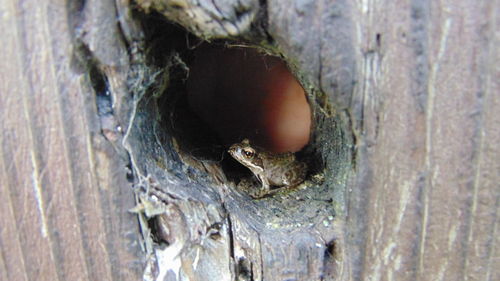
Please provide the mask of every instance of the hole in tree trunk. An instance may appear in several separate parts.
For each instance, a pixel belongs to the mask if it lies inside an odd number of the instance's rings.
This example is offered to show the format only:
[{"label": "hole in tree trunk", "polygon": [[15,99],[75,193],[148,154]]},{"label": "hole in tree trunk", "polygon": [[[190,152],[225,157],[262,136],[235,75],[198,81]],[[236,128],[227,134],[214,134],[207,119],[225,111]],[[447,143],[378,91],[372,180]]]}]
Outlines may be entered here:
[{"label": "hole in tree trunk", "polygon": [[[147,37],[147,63],[152,81],[144,82],[142,104],[138,105],[137,112],[148,120],[139,119],[136,123],[141,134],[141,146],[161,145],[144,150],[144,155],[153,158],[157,168],[182,179],[196,182],[207,187],[199,191],[221,194],[220,184],[230,186],[229,190],[224,190],[226,196],[236,196],[257,204],[276,204],[275,217],[287,221],[304,220],[308,213],[314,216],[319,212],[333,217],[343,195],[343,185],[352,161],[350,140],[344,132],[346,123],[328,102],[323,94],[313,88],[303,79],[297,79],[294,74],[299,73],[296,67],[288,64],[277,51],[247,41],[243,42],[219,40],[209,43],[162,19],[159,15],[153,13],[149,15],[141,15]],[[309,168],[305,183],[300,189],[269,198],[264,202],[254,201],[234,188],[241,179],[251,175],[250,170],[234,160],[227,152],[228,146],[245,138],[250,139],[251,143],[275,153],[290,151],[295,152],[298,160],[307,163]],[[153,151],[165,150],[165,158]],[[154,131],[154,135],[146,137],[148,130]],[[313,199],[316,207],[307,206]],[[297,212],[297,217],[290,215]],[[143,143],[149,139],[151,143]]]},{"label": "hole in tree trunk", "polygon": [[[290,235],[314,230],[321,233],[323,239],[330,242],[339,231],[333,229],[334,219],[344,211],[345,187],[352,168],[352,142],[345,113],[336,111],[323,93],[311,85],[297,66],[287,59],[272,43],[249,39],[204,41],[173,24],[164,20],[156,13],[147,15],[139,14],[146,35],[145,46],[146,59],[132,68],[130,76],[130,89],[137,101],[132,126],[127,135],[127,141],[135,169],[146,183],[148,192],[157,188],[172,198],[200,202],[209,205],[222,204],[233,220],[257,233],[273,232],[273,236],[286,238]],[[233,159],[227,152],[230,145],[246,138],[250,139],[251,143],[275,153],[294,151],[298,160],[307,163],[309,168],[304,183],[297,188],[277,193],[257,201],[237,187],[239,180],[252,175],[249,169]],[[246,260],[234,253],[234,261],[239,262],[239,273],[245,276],[255,275],[253,264],[255,260]],[[209,226],[198,229],[197,236],[208,235],[214,242],[223,239],[224,228],[216,231]],[[324,254],[325,265],[337,260],[335,244],[331,243]],[[155,234],[156,240],[168,245],[171,241],[166,238],[167,228]],[[304,239],[305,248],[309,247],[311,241]],[[153,230],[163,229],[155,223]],[[239,253],[246,253],[246,249],[239,249]]]}]

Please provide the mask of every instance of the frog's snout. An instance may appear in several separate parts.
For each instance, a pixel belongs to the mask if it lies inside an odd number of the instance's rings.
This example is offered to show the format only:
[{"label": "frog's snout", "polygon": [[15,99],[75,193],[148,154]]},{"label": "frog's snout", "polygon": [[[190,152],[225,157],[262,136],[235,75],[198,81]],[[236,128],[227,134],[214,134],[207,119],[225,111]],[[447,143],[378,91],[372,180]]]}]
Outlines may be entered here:
[{"label": "frog's snout", "polygon": [[229,154],[234,155],[236,152],[237,146],[236,148],[233,144],[233,146],[229,147],[229,149],[227,150]]},{"label": "frog's snout", "polygon": [[241,154],[241,147],[240,147],[237,145],[233,145],[228,149],[228,153],[232,156],[236,158],[237,155]]}]

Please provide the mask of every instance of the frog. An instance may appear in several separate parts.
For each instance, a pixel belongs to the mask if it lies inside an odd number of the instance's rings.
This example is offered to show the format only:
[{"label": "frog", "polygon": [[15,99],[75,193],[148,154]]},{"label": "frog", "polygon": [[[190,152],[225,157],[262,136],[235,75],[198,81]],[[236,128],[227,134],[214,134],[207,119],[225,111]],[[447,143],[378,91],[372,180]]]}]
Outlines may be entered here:
[{"label": "frog", "polygon": [[[261,198],[271,194],[275,191],[285,189],[296,187],[304,181],[307,173],[308,168],[306,163],[297,160],[294,152],[274,153],[250,144],[249,139],[245,138],[239,143],[235,143],[229,147],[228,152],[233,158],[250,170],[253,174],[260,182],[262,186],[258,192],[249,195],[255,198]],[[248,184],[248,180],[242,181],[240,183]],[[271,187],[280,187],[277,189],[271,189]]]}]

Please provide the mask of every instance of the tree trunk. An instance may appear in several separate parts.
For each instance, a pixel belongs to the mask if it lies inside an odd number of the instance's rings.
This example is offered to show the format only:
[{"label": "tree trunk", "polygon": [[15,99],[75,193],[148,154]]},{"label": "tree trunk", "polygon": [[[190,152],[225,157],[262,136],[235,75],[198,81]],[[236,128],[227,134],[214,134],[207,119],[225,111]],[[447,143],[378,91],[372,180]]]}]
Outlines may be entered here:
[{"label": "tree trunk", "polygon": [[[2,0],[0,6],[2,43],[0,74],[0,196],[5,200],[0,206],[0,280],[286,280],[500,280],[500,271],[497,227],[500,191],[500,107],[498,36],[499,1],[430,1],[388,2],[239,0],[201,1],[138,0],[132,4],[128,0],[36,1]],[[228,147],[219,148],[207,130],[192,116],[183,100],[183,87],[193,65],[188,63],[199,43],[218,45],[246,45],[283,58],[306,90],[314,126],[309,145],[302,152],[314,165],[302,188],[257,200],[236,189],[235,173],[219,158]]]},{"label": "tree trunk", "polygon": [[[126,176],[126,160],[103,134],[96,107],[96,97],[93,93],[87,70],[80,65],[76,57],[78,46],[75,36],[77,17],[84,15],[75,1],[71,3],[47,1],[1,1],[2,22],[1,26],[2,42],[1,60],[0,121],[1,132],[0,159],[1,198],[5,201],[1,206],[1,241],[0,280],[138,280],[143,270],[137,225],[134,215],[126,212],[134,203],[131,185]],[[107,66],[110,72],[118,72],[120,58],[115,49],[104,56],[111,62]],[[115,14],[113,4],[108,2],[106,9],[109,15]],[[117,31],[113,15],[108,23]],[[97,3],[87,3],[97,9]],[[104,21],[95,19],[102,25]]]}]

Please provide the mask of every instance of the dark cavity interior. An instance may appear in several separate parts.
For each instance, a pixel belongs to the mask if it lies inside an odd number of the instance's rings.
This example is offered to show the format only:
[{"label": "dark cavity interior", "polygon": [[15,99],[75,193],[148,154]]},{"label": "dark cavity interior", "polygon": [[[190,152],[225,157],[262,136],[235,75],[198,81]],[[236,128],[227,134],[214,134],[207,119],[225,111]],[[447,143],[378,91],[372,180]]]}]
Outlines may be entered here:
[{"label": "dark cavity interior", "polygon": [[312,124],[311,109],[304,89],[289,69],[284,60],[277,55],[271,55],[256,47],[242,41],[221,40],[208,43],[169,23],[159,17],[149,16],[145,22],[151,62],[159,68],[165,80],[164,85],[156,94],[161,124],[169,135],[173,137],[182,152],[202,161],[220,161],[225,172],[229,178],[249,171],[227,155],[227,148],[232,144],[248,138],[252,144],[273,152],[298,152],[309,143]]},{"label": "dark cavity interior", "polygon": [[303,88],[288,69],[284,61],[278,57],[266,55],[254,48],[248,47],[227,47],[228,45],[207,45],[198,47],[194,54],[194,59],[189,66],[190,72],[187,81],[187,93],[189,108],[215,132],[223,146],[227,146],[247,138],[253,143],[274,152],[298,151],[308,143],[310,134],[311,120],[311,111]]}]

